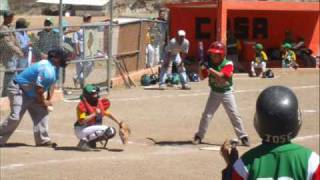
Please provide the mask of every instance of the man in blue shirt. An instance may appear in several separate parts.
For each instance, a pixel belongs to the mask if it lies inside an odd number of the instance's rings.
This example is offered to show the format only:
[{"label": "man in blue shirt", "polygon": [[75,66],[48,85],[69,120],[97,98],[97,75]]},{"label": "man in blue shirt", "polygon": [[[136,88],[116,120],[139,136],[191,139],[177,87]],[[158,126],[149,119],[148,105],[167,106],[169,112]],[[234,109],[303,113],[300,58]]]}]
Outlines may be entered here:
[{"label": "man in blue shirt", "polygon": [[[48,133],[48,107],[52,106],[51,100],[55,83],[58,78],[58,68],[66,66],[66,53],[61,49],[53,49],[48,52],[48,60],[42,60],[32,65],[16,76],[14,80],[10,82],[7,90],[11,109],[10,115],[0,124],[0,147],[5,145],[8,140],[19,124],[25,112],[28,110],[32,119],[34,126],[34,134],[36,146],[50,146],[53,144],[50,139]],[[46,91],[48,96],[43,95]]]}]

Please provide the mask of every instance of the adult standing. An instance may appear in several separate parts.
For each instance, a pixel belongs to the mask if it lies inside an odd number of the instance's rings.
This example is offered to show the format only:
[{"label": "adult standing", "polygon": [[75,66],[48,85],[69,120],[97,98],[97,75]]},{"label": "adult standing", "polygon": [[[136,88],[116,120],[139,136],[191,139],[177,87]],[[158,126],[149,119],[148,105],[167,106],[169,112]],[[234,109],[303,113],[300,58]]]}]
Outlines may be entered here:
[{"label": "adult standing", "polygon": [[171,39],[168,45],[166,57],[162,64],[161,69],[160,77],[159,88],[164,89],[165,87],[165,83],[167,76],[168,73],[171,73],[173,63],[177,66],[178,74],[179,72],[180,80],[182,85],[182,89],[188,90],[192,88],[188,85],[187,75],[186,74],[186,70],[184,66],[184,62],[187,56],[189,49],[189,41],[185,38],[186,34],[187,33],[183,30],[179,30],[177,33],[176,37]]},{"label": "adult standing", "polygon": [[166,10],[162,8],[162,9],[159,10],[158,17],[155,19],[160,22],[158,22],[158,28],[160,32],[159,45],[159,63],[162,63],[164,59],[166,53],[165,51],[165,47],[167,43],[168,39],[168,26],[166,18]]},{"label": "adult standing", "polygon": [[[60,67],[66,67],[66,55],[62,49],[55,49],[48,52],[48,60],[42,60],[32,65],[19,74],[15,79],[11,81],[8,87],[8,93],[10,104],[10,114],[0,125],[0,146],[4,146],[12,134],[18,126],[25,112],[28,110],[34,125],[34,137],[36,146],[51,146],[52,143],[48,134],[49,107],[52,106],[51,98],[54,90],[54,86],[58,76],[58,71]],[[47,91],[47,97],[43,94]]]},{"label": "adult standing", "polygon": [[210,95],[207,101],[205,109],[202,115],[197,133],[194,136],[193,143],[197,144],[201,143],[204,137],[208,127],[209,123],[212,119],[214,114],[217,110],[221,103],[222,103],[233,126],[237,137],[241,140],[243,145],[248,146],[250,145],[249,141],[248,136],[244,129],[242,120],[238,111],[235,99],[233,93],[233,63],[225,58],[225,46],[223,43],[216,41],[210,45],[208,52],[210,60],[208,62],[207,67],[201,69],[199,74],[201,79],[209,77],[209,85],[211,88]]},{"label": "adult standing", "polygon": [[232,32],[228,32],[227,41],[227,59],[231,60],[233,62],[234,66],[234,70],[235,72],[239,72],[240,67],[239,58],[239,53],[241,49],[241,46],[240,41],[236,38]]},{"label": "adult standing", "polygon": [[[17,61],[23,57],[24,55],[20,47],[20,45],[18,41],[14,32],[1,32],[0,35],[0,43],[1,49],[0,58],[0,62],[4,64],[6,71],[4,74],[2,96],[7,96],[7,87],[10,81],[14,78],[17,73],[16,66],[17,68]],[[3,15],[4,21],[2,25],[0,27],[0,31],[9,31],[14,29],[11,24],[13,22],[14,18],[14,13],[9,11],[5,11]]]},{"label": "adult standing", "polygon": [[[16,31],[16,36],[24,55],[24,57],[20,59],[17,63],[17,68],[18,68],[20,72],[27,67],[28,67],[28,58],[29,48],[31,44],[30,39],[27,33],[27,31],[18,31],[17,33]],[[16,22],[16,30],[23,29],[27,28],[29,23],[27,22],[25,18],[19,18]]]},{"label": "adult standing", "polygon": [[[76,88],[78,84],[80,84],[80,88],[83,89],[85,85],[85,80],[89,75],[92,71],[94,66],[94,62],[90,61],[92,62],[77,62],[76,65],[76,73],[73,78],[74,84]],[[84,48],[84,34],[85,32],[84,27],[80,27],[82,28],[78,31],[74,33],[73,37],[73,41],[76,54],[77,58],[75,59],[79,60],[83,60],[85,59]],[[89,14],[85,14],[83,17],[83,25],[87,24],[91,22],[92,16]]]},{"label": "adult standing", "polygon": [[43,59],[42,58],[46,57],[47,53],[52,49],[59,48],[59,32],[53,30],[53,26],[54,24],[51,18],[46,18],[44,22],[44,25],[45,29],[39,32],[38,35],[39,39],[36,45],[38,51],[40,51],[40,57],[38,53],[37,60]]}]

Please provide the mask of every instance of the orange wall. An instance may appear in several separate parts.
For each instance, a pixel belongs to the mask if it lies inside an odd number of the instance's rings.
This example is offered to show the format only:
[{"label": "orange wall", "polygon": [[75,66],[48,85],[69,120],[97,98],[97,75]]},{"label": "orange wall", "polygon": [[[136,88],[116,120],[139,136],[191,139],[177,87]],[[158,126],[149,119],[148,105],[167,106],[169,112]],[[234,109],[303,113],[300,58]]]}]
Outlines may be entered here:
[{"label": "orange wall", "polygon": [[182,29],[186,30],[186,37],[190,42],[190,50],[189,50],[191,55],[196,56],[197,54],[198,44],[198,40],[196,40],[195,35],[195,25],[196,17],[200,18],[203,17],[209,17],[212,21],[211,25],[206,25],[202,26],[203,31],[210,33],[212,33],[210,39],[208,39],[202,40],[204,44],[205,47],[208,47],[213,40],[214,42],[216,35],[215,37],[216,32],[215,31],[216,13],[216,9],[210,8],[182,8],[178,7],[180,8],[174,8],[170,9],[170,36],[172,37],[176,35],[177,30]]},{"label": "orange wall", "polygon": [[[263,43],[266,48],[275,48],[279,47],[284,38],[284,31],[289,30],[292,32],[295,40],[299,36],[304,37],[307,45],[313,50],[315,55],[320,55],[319,42],[320,42],[319,35],[319,17],[318,12],[287,11],[256,11],[234,10],[228,10],[228,17],[231,29],[233,29],[234,24],[233,17],[248,17],[249,23],[249,37],[248,41],[257,41]],[[197,56],[197,51],[198,41],[195,37],[195,21],[196,17],[209,17],[211,20],[211,24],[203,26],[202,31],[211,32],[211,37],[208,39],[202,40],[207,48],[209,43],[215,40],[216,36],[216,30],[215,26],[216,20],[216,14],[217,10],[214,8],[188,8],[181,7],[177,8],[170,8],[170,33],[172,37],[178,29],[185,29],[187,32],[187,39],[189,39],[191,43],[190,50],[191,55]],[[254,17],[266,17],[268,22],[268,39],[254,39],[252,32],[252,23]]]}]

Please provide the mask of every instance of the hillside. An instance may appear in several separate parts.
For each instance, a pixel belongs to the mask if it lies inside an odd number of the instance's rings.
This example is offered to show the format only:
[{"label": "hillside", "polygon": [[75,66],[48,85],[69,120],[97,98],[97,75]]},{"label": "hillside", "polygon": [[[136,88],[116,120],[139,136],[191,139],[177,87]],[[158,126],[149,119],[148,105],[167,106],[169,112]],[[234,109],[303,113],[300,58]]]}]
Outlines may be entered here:
[{"label": "hillside", "polygon": [[[114,12],[115,16],[121,15],[124,16],[147,16],[151,14],[154,15],[158,9],[162,7],[167,3],[188,2],[198,2],[213,1],[217,0],[114,0]],[[40,3],[36,3],[36,0],[8,0],[10,8],[18,14],[21,15],[57,15],[59,10],[57,5],[44,4]],[[64,9],[72,11],[74,15],[81,15],[88,11],[94,15],[104,15],[108,12],[106,7],[75,6],[65,5]],[[319,0],[269,0],[272,1],[286,1],[315,2],[319,2]],[[256,0],[244,0],[247,1],[258,1]]]},{"label": "hillside", "polygon": [[[212,1],[210,0],[115,0],[114,3],[114,11],[116,15],[129,15],[133,13],[154,13],[166,3],[185,2],[193,2],[198,1],[196,2]],[[21,15],[43,15],[41,14],[49,15],[53,15],[58,13],[58,6],[56,5],[44,4],[40,3],[36,3],[36,0],[9,0],[10,9]],[[95,12],[93,14],[101,15],[107,12],[105,7],[95,7],[81,6],[73,7],[69,5],[65,5],[65,9],[77,9],[77,12],[89,11]]]}]

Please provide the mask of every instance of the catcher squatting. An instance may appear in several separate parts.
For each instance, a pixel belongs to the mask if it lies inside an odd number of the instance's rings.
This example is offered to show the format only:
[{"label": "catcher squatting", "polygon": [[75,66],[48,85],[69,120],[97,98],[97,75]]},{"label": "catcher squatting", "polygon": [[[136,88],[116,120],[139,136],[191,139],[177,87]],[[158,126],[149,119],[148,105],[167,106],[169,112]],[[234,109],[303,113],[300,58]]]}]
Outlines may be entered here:
[{"label": "catcher squatting", "polygon": [[119,135],[121,139],[123,144],[127,143],[130,132],[128,125],[120,121],[115,117],[112,114],[109,110],[110,105],[110,101],[108,99],[99,97],[99,88],[93,85],[89,84],[83,88],[83,92],[80,97],[81,101],[79,103],[77,107],[77,120],[74,125],[75,134],[80,141],[78,145],[78,149],[85,151],[89,151],[96,147],[96,143],[105,141],[104,147],[105,147],[109,139],[113,138],[116,134],[116,129],[102,124],[103,117],[107,116],[119,125]]}]

